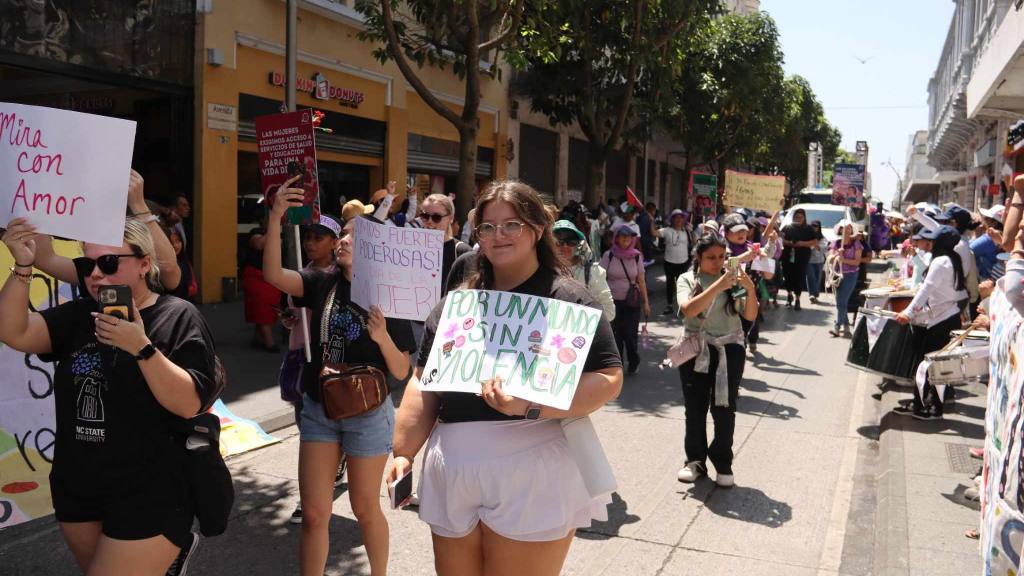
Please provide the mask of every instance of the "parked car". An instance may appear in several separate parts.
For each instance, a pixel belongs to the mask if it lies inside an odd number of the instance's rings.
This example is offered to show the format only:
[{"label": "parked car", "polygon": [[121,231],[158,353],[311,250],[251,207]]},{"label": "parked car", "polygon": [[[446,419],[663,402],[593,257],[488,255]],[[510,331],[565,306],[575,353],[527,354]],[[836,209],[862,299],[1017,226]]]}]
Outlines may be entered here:
[{"label": "parked car", "polygon": [[834,230],[835,226],[844,219],[856,222],[850,208],[831,204],[803,203],[790,206],[780,224],[783,228],[792,223],[794,210],[803,209],[806,214],[807,224],[817,220],[821,222],[823,236],[830,242],[837,240],[838,236]]}]

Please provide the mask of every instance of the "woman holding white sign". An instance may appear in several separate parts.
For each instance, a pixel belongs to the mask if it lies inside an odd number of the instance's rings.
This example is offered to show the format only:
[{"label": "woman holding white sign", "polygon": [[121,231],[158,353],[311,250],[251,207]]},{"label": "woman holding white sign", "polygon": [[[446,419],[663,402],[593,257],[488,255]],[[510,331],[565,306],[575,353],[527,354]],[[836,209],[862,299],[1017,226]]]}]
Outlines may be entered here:
[{"label": "woman holding white sign", "polygon": [[[696,336],[698,345],[697,356],[679,366],[686,411],[685,451],[687,463],[678,471],[678,481],[693,482],[707,473],[706,462],[709,458],[717,471],[716,483],[724,488],[734,485],[732,450],[737,397],[745,366],[744,335],[741,320],[753,321],[758,315],[758,302],[752,279],[739,267],[726,270],[727,242],[717,234],[705,234],[696,243],[694,253],[695,268],[679,277],[677,295],[679,308],[685,319],[685,334]],[[709,409],[714,423],[714,440],[708,445],[706,421]],[[746,296],[736,300],[731,289],[738,284],[746,290]]]},{"label": "woman holding white sign", "polygon": [[445,235],[442,258],[442,297],[446,289],[448,278],[455,260],[460,256],[472,250],[470,245],[457,239],[452,236],[452,227],[455,209],[451,198],[444,194],[431,194],[425,198],[417,218],[421,223],[423,228],[443,231]]},{"label": "woman holding white sign", "polygon": [[[432,349],[445,301],[440,302],[428,318],[416,373],[406,390],[396,423],[393,464],[388,481],[396,481],[412,469],[413,458],[428,440],[419,488],[420,518],[430,525],[433,536],[435,567],[440,576],[479,576],[490,574],[558,575],[576,529],[590,525],[592,518],[607,518],[603,502],[592,498],[570,451],[559,420],[593,413],[618,394],[622,381],[621,364],[609,323],[600,317],[575,395],[568,411],[529,403],[504,392],[500,378],[481,382],[479,392],[425,392],[420,380]],[[480,243],[477,269],[462,287],[501,291],[545,297],[600,308],[583,286],[571,279],[557,253],[552,232],[553,221],[538,193],[526,185],[512,180],[492,183],[479,199],[472,223]]]},{"label": "woman holding white sign", "polygon": [[[299,485],[302,510],[301,549],[301,575],[323,575],[329,550],[329,528],[333,502],[333,483],[343,451],[347,458],[350,502],[360,527],[372,574],[386,575],[389,551],[388,523],[379,506],[381,481],[391,448],[394,425],[394,407],[383,380],[387,373],[399,380],[405,379],[410,369],[409,353],[416,349],[409,321],[387,319],[376,306],[368,312],[350,301],[354,219],[346,222],[337,252],[337,268],[330,270],[287,270],[281,266],[281,219],[288,208],[302,205],[304,190],[289,188],[295,178],[279,188],[269,219],[264,249],[263,272],[266,280],[294,298],[294,305],[313,309],[310,331],[312,360],[302,372],[303,406],[300,421]],[[346,389],[384,389],[384,397],[374,397],[378,405],[350,416],[352,405],[336,395]],[[327,386],[331,382],[340,382],[338,387]]]},{"label": "woman holding white sign", "polygon": [[22,218],[13,219],[2,238],[16,262],[0,294],[0,342],[24,353],[48,355],[56,361],[53,384],[57,427],[50,487],[55,515],[66,543],[83,573],[164,575],[174,562],[180,566],[199,540],[191,531],[197,506],[196,493],[185,470],[185,442],[176,433],[183,422],[209,407],[216,389],[215,359],[211,334],[198,310],[186,301],[154,292],[158,274],[154,244],[146,225],[132,218],[126,222],[121,246],[112,247],[83,243],[84,256],[74,259],[91,299],[76,299],[37,313],[31,311],[29,292],[36,255],[36,230]]}]

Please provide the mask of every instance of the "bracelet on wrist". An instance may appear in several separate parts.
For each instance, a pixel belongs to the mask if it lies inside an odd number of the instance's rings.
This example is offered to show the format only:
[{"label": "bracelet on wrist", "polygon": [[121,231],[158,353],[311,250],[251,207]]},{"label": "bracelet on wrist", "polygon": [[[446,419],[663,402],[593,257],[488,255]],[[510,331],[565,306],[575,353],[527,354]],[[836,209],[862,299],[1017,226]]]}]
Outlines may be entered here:
[{"label": "bracelet on wrist", "polygon": [[133,211],[132,217],[137,217],[150,214],[153,213],[149,210],[144,210],[146,211],[134,212]]},{"label": "bracelet on wrist", "polygon": [[27,273],[18,272],[14,266],[10,267],[11,276],[24,283],[27,285],[31,284],[32,277],[32,273],[25,274]]},{"label": "bracelet on wrist", "polygon": [[34,265],[34,260],[27,264],[21,264],[16,261],[15,261],[14,265],[15,267],[26,268],[32,268]]}]

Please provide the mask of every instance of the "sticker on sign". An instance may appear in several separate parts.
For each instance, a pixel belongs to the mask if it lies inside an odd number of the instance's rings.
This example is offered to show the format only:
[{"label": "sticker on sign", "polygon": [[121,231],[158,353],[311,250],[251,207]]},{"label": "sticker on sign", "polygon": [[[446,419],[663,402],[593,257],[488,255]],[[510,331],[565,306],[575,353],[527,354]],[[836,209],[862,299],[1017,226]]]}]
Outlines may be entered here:
[{"label": "sticker on sign", "polygon": [[130,172],[135,136],[136,122],[50,108],[0,102],[0,225],[6,225],[12,218],[24,217],[42,233],[111,246],[120,246],[122,241],[129,180],[125,175]]},{"label": "sticker on sign", "polygon": [[421,390],[433,392],[442,391],[481,393],[481,381],[501,376],[504,391],[510,395],[559,409],[568,409],[576,392],[593,339],[602,318],[601,310],[559,300],[515,293],[483,290],[457,290],[447,295],[421,381]]}]

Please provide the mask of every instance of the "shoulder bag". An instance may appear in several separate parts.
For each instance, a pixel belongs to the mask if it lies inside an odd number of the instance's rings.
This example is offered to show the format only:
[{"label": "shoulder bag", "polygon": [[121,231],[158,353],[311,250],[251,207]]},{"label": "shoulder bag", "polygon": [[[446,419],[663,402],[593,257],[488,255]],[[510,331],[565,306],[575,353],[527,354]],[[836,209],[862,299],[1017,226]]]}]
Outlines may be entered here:
[{"label": "shoulder bag", "polygon": [[[695,332],[691,333],[686,330],[684,320],[684,327],[680,330],[676,340],[666,353],[666,357],[662,364],[664,366],[675,368],[695,358],[699,355],[703,342],[702,332],[704,325],[707,320],[707,310],[704,316],[699,327]],[[699,295],[703,290],[699,283],[699,279],[695,275],[695,279],[698,283],[699,291],[691,296]]]},{"label": "shoulder bag", "polygon": [[[625,266],[623,260],[616,258],[618,259],[626,277],[630,284],[624,301],[626,306],[630,308],[640,308],[643,304],[643,299],[637,282],[629,277],[628,271]],[[638,276],[642,270],[638,255],[637,260],[637,264]]]},{"label": "shoulder bag", "polygon": [[179,419],[175,426],[174,437],[184,445],[184,459],[182,468],[189,484],[201,533],[208,537],[220,535],[226,531],[235,496],[231,475],[220,452],[219,439],[221,429],[219,416],[207,411],[189,419]]},{"label": "shoulder bag", "polygon": [[319,377],[321,399],[326,417],[332,420],[337,420],[355,417],[369,412],[381,406],[388,396],[389,390],[386,375],[378,368],[367,365],[350,365],[345,362],[345,350],[343,345],[341,362],[337,363],[331,362],[329,349],[329,322],[335,299],[336,287],[331,289],[325,304],[321,320],[320,333],[321,344],[323,348],[323,365]]}]

